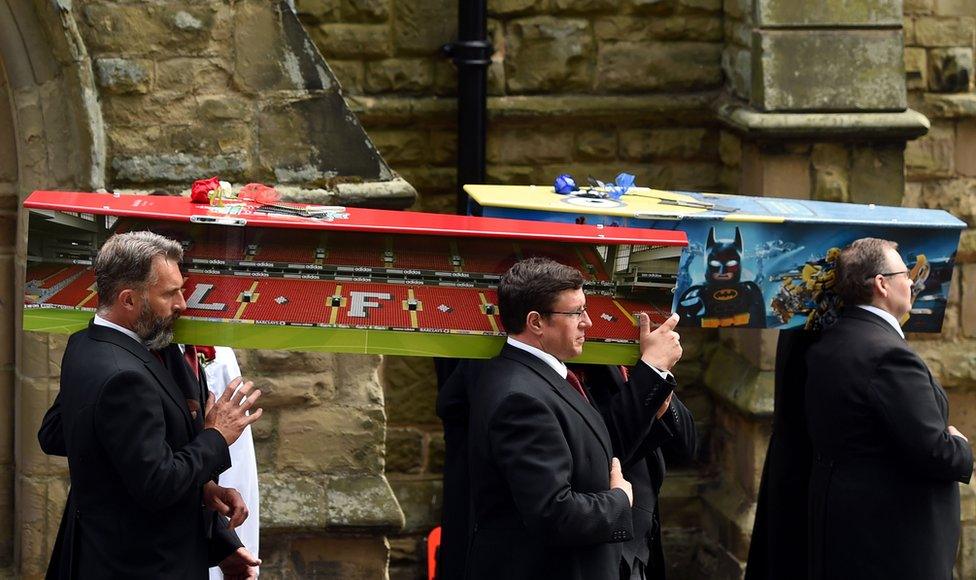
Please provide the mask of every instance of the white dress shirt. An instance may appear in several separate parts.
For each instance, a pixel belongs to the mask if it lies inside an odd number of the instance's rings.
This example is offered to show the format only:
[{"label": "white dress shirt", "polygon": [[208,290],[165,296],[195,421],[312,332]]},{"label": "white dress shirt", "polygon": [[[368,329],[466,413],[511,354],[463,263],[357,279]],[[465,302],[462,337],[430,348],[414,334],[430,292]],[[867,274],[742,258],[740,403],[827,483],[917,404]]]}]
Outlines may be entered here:
[{"label": "white dress shirt", "polygon": [[[564,379],[567,377],[568,370],[565,364],[552,355],[533,346],[527,344],[509,336],[507,339],[507,344],[532,354],[546,363],[551,367]],[[670,371],[663,371],[652,365],[647,365],[666,380],[671,376]]]},{"label": "white dress shirt", "polygon": [[93,324],[114,329],[122,333],[136,341],[138,343],[144,345],[144,343],[140,337],[133,331],[127,328],[121,326],[103,318],[96,314],[93,320]]},{"label": "white dress shirt", "polygon": [[555,370],[564,380],[569,372],[565,364],[552,355],[535,347],[520,341],[510,336],[507,339],[507,344],[527,352],[535,356],[540,359]]}]

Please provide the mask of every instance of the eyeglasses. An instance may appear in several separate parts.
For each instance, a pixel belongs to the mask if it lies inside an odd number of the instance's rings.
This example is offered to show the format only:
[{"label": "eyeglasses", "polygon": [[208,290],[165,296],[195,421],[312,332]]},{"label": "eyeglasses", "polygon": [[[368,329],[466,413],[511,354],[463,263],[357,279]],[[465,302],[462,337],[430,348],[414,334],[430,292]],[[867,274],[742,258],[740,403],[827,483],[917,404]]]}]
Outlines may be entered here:
[{"label": "eyeglasses", "polygon": [[905,270],[901,271],[884,273],[880,273],[875,276],[879,275],[883,277],[890,277],[897,276],[902,274],[906,274],[906,276],[909,272],[908,270]]},{"label": "eyeglasses", "polygon": [[575,311],[540,311],[540,314],[547,314],[545,315],[556,314],[570,316],[574,317],[578,319],[582,318],[587,312],[587,307],[584,305],[579,309]]}]

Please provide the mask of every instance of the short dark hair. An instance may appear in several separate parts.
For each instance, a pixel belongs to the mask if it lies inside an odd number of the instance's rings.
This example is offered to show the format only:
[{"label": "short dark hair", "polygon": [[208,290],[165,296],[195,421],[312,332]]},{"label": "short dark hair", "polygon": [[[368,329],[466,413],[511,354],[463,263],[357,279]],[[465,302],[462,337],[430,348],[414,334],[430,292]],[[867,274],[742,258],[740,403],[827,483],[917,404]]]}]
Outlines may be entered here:
[{"label": "short dark hair", "polygon": [[876,275],[884,273],[889,266],[886,250],[890,249],[897,250],[898,246],[896,242],[875,238],[861,238],[853,242],[842,250],[838,259],[836,282],[834,286],[835,293],[848,305],[869,304],[873,297],[873,281]]},{"label": "short dark hair", "polygon": [[100,311],[112,305],[120,291],[125,288],[134,288],[143,289],[151,282],[152,262],[158,255],[180,263],[183,253],[180,244],[166,237],[147,231],[136,231],[113,235],[103,244],[94,261],[94,268]]},{"label": "short dark hair", "polygon": [[517,262],[502,276],[498,288],[499,314],[505,330],[510,334],[519,334],[525,329],[527,314],[532,311],[543,313],[552,309],[559,295],[566,290],[579,290],[583,284],[583,277],[579,270],[545,258],[534,257]]}]

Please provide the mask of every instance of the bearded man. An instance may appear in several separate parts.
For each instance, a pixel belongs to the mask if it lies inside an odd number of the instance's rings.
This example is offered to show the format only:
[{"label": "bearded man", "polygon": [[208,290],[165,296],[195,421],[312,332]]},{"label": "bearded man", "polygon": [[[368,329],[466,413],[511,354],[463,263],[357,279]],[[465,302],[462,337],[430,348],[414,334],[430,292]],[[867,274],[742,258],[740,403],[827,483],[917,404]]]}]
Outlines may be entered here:
[{"label": "bearded man", "polygon": [[[178,380],[184,362],[173,339],[173,324],[186,307],[180,263],[183,249],[177,242],[147,231],[113,235],[101,248],[94,262],[99,305],[90,327],[71,335],[62,360],[61,390],[38,435],[45,452],[67,455],[72,485],[48,571],[48,578],[154,578],[207,579],[209,565],[222,562],[240,576],[250,576],[257,564],[230,529],[248,515],[238,493],[216,485],[217,476],[231,465],[228,449],[246,427],[260,418],[261,410],[247,413],[261,393],[249,382],[237,389],[238,379],[217,400],[204,403],[197,382]],[[217,512],[229,515],[230,521],[217,517]]]}]

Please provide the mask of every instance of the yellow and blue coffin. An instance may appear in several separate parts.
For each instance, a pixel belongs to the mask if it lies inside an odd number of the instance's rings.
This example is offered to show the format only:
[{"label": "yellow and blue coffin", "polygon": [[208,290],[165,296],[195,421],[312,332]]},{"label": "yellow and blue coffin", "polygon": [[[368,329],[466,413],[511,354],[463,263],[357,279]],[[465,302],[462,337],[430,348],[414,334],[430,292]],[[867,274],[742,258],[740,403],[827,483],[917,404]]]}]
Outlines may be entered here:
[{"label": "yellow and blue coffin", "polygon": [[[902,326],[909,332],[937,332],[941,330],[959,238],[966,224],[943,210],[935,210],[663,190],[633,187],[615,198],[594,187],[561,195],[549,186],[514,186],[466,185],[472,215],[594,225],[605,228],[621,227],[684,231],[689,241],[677,262],[651,262],[646,268],[637,260],[631,260],[630,272],[635,282],[666,279],[674,282],[672,309],[682,315],[682,325],[711,328],[734,327],[782,329],[828,325],[841,304],[831,291],[839,249],[862,236],[895,240],[914,280],[912,310]],[[674,272],[657,272],[662,264],[675,264]]]}]

